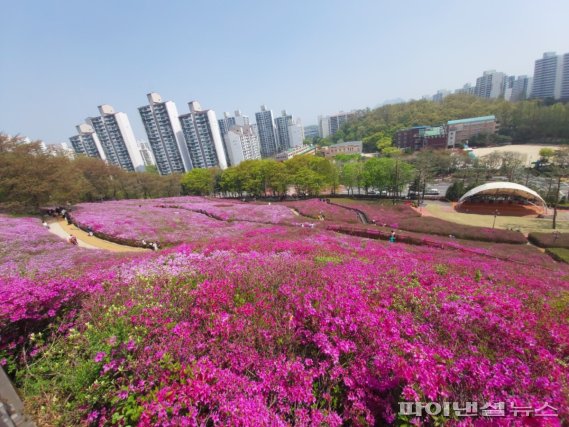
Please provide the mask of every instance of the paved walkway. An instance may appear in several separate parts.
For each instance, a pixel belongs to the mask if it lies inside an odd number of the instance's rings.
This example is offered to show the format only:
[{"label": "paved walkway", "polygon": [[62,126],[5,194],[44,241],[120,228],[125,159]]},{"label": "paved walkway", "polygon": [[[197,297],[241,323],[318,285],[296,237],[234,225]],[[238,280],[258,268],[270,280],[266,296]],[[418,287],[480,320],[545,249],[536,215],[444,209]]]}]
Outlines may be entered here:
[{"label": "paved walkway", "polygon": [[103,249],[115,252],[142,252],[149,251],[149,249],[140,248],[122,245],[104,240],[94,236],[90,236],[84,231],[73,225],[68,225],[66,220],[60,220],[49,223],[49,231],[65,240],[71,233],[77,238],[79,247],[91,249]]}]

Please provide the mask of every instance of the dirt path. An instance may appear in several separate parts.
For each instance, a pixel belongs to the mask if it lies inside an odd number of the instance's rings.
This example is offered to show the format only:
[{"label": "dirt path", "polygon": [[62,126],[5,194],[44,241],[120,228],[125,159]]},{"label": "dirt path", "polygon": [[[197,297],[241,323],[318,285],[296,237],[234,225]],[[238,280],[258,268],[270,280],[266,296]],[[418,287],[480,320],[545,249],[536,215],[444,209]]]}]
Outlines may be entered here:
[{"label": "dirt path", "polygon": [[65,220],[61,220],[49,223],[49,231],[65,240],[71,233],[77,238],[79,247],[91,249],[103,249],[115,252],[142,252],[149,251],[149,249],[139,248],[121,245],[98,238],[94,236],[90,236],[84,231],[73,225],[68,225]]}]

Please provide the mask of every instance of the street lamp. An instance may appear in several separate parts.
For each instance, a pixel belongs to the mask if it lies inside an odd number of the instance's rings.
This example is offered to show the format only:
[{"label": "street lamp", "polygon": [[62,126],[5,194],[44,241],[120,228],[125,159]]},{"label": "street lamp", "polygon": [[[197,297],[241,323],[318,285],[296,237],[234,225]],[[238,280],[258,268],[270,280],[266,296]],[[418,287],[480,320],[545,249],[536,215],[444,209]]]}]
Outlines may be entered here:
[{"label": "street lamp", "polygon": [[499,214],[499,212],[500,211],[496,210],[495,209],[493,223],[493,227],[492,227],[494,230],[495,226],[496,218]]}]

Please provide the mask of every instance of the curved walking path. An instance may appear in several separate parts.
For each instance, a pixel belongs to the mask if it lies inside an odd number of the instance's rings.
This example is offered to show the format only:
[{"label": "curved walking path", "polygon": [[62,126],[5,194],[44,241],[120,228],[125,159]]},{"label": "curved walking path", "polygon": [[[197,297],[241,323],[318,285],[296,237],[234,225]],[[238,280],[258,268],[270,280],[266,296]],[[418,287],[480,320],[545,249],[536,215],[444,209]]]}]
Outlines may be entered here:
[{"label": "curved walking path", "polygon": [[90,249],[102,249],[114,252],[147,252],[149,249],[133,247],[119,244],[107,241],[94,236],[89,236],[88,233],[80,229],[74,225],[68,225],[66,220],[60,220],[49,223],[49,231],[65,240],[71,233],[77,238],[79,247]]}]

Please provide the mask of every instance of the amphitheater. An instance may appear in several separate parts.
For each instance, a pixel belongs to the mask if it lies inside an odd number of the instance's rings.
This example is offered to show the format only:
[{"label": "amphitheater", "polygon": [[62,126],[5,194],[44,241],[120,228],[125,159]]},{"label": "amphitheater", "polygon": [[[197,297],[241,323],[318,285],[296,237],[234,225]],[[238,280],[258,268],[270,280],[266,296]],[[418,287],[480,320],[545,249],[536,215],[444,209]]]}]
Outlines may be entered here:
[{"label": "amphitheater", "polygon": [[455,206],[455,210],[462,213],[470,213],[484,215],[525,216],[534,216],[546,214],[547,207],[545,202],[539,194],[533,190],[523,185],[510,182],[492,182],[478,186],[464,194]]}]

